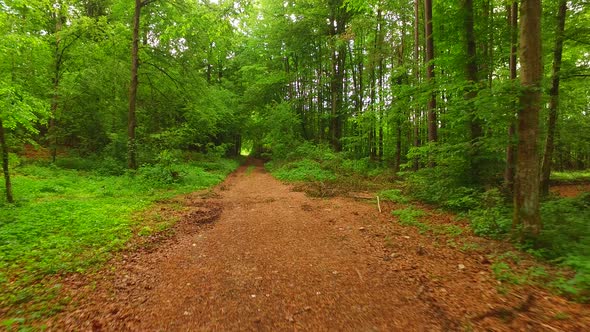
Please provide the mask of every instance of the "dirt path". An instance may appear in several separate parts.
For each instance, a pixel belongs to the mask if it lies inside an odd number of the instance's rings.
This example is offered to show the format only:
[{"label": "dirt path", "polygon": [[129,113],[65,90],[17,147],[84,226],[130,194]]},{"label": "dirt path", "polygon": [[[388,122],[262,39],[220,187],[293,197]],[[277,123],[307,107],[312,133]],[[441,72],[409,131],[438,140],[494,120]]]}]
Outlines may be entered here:
[{"label": "dirt path", "polygon": [[[142,250],[121,256],[102,272],[84,281],[71,281],[69,288],[75,304],[49,322],[49,330],[140,331],[260,330],[265,331],[299,330],[318,331],[447,331],[451,330],[534,331],[582,330],[590,325],[589,308],[572,304],[533,288],[513,290],[509,295],[499,295],[489,264],[477,251],[463,252],[444,245],[444,238],[433,239],[419,234],[415,229],[399,226],[387,212],[379,214],[375,205],[346,198],[312,199],[275,180],[258,165],[255,169],[243,167],[229,177],[212,198],[191,197],[184,202],[193,209],[176,227],[174,236],[148,250]],[[204,226],[196,224],[191,216],[217,221]]]}]

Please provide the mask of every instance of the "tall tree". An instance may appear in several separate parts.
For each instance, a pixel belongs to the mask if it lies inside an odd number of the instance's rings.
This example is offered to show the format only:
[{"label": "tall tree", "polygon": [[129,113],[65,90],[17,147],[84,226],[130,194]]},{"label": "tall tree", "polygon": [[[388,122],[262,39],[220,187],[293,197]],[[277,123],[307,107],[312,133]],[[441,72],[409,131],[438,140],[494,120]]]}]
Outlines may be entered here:
[{"label": "tall tree", "polygon": [[541,174],[541,193],[546,196],[549,192],[549,184],[554,148],[554,142],[559,104],[559,92],[563,46],[564,33],[567,8],[567,0],[560,0],[559,5],[557,19],[557,24],[555,38],[555,44],[553,54],[553,60],[551,86],[549,93],[550,98],[547,131]]},{"label": "tall tree", "polygon": [[139,58],[139,33],[141,10],[143,4],[142,0],[135,0],[133,20],[132,45],[131,54],[131,78],[129,90],[129,100],[128,123],[128,168],[133,169],[137,168],[136,124],[136,108],[137,100],[138,80]]},{"label": "tall tree", "polygon": [[62,44],[62,39],[61,35],[64,22],[66,18],[64,14],[64,5],[61,1],[57,1],[54,5],[54,12],[51,14],[54,21],[54,31],[53,31],[55,40],[53,45],[54,51],[54,63],[52,83],[53,87],[51,106],[51,117],[49,120],[49,135],[52,160],[54,163],[56,160],[58,140],[57,126],[56,122],[59,105],[59,94],[60,82],[62,75],[62,68],[64,60],[64,53],[66,49]]},{"label": "tall tree", "polygon": [[539,186],[540,178],[538,154],[539,113],[541,105],[541,83],[543,71],[542,60],[541,33],[541,0],[523,0],[521,6],[520,45],[520,53],[521,73],[520,81],[521,85],[520,106],[518,117],[518,137],[517,160],[515,177],[513,229],[520,240],[530,237],[536,237],[540,233],[541,227],[539,199]]},{"label": "tall tree", "polygon": [[[509,64],[510,80],[515,82],[517,78],[518,36],[518,4],[517,0],[512,0],[511,4],[507,7],[508,18],[510,49]],[[504,188],[509,193],[513,192],[514,183],[515,161],[516,160],[514,139],[516,134],[516,128],[515,121],[511,114],[508,132],[508,143],[506,149],[506,162],[504,174]]]},{"label": "tall tree", "polygon": [[477,183],[481,180],[481,170],[479,145],[478,141],[482,135],[482,127],[474,104],[474,100],[477,96],[479,86],[478,81],[478,67],[476,49],[476,40],[474,28],[474,19],[473,0],[463,0],[463,7],[465,14],[465,32],[466,50],[467,58],[465,71],[468,84],[465,97],[467,101],[468,107],[469,124],[471,149],[470,154],[471,178],[472,182]]},{"label": "tall tree", "polygon": [[331,97],[330,137],[333,148],[337,151],[343,150],[341,141],[345,117],[344,110],[344,85],[346,58],[346,43],[343,39],[349,18],[349,14],[342,0],[330,0],[329,34],[331,45],[331,63],[332,71],[330,83]]},{"label": "tall tree", "polygon": [[[414,52],[413,56],[414,64],[414,75],[415,81],[414,83],[416,86],[420,84],[420,41],[420,0],[414,0]],[[415,103],[413,131],[413,146],[417,148],[420,146],[420,124],[421,110],[419,104]],[[416,156],[413,161],[413,169],[418,171],[419,165],[419,160]]]},{"label": "tall tree", "polygon": [[428,142],[436,142],[438,139],[438,129],[436,109],[436,93],[434,85],[434,80],[435,76],[434,69],[434,48],[433,25],[433,15],[432,0],[424,0],[424,6],[425,10],[424,14],[425,22],[425,31],[426,49],[425,47],[426,54],[425,61],[427,65],[426,76],[428,82],[432,90],[430,98],[428,102]]}]

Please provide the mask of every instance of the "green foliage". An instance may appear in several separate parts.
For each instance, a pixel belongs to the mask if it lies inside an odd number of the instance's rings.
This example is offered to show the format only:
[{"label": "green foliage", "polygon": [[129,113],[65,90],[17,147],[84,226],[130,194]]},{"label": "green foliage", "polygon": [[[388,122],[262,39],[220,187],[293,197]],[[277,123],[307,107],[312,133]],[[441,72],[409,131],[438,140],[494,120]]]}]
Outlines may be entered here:
[{"label": "green foliage", "polygon": [[[107,176],[94,172],[42,166],[31,164],[18,168],[14,177],[15,191],[18,198],[17,205],[0,205],[0,281],[4,286],[0,292],[0,301],[3,307],[14,307],[26,303],[33,306],[33,310],[43,310],[43,302],[55,296],[55,289],[39,282],[48,275],[83,271],[108,259],[110,252],[121,249],[133,234],[133,229],[142,225],[132,217],[135,213],[146,209],[155,201],[209,187],[220,182],[232,170],[237,166],[236,162],[224,160],[205,160],[200,162],[173,165],[184,173],[182,181],[166,183],[139,175]],[[154,229],[140,228],[143,235],[150,233]],[[168,157],[162,154],[162,162]]]},{"label": "green foliage", "polygon": [[409,199],[405,196],[403,194],[401,190],[397,189],[391,189],[387,190],[379,191],[378,195],[382,200],[386,200],[391,201],[395,203],[398,203],[405,204],[409,202]]},{"label": "green foliage", "polygon": [[590,229],[587,224],[590,219],[590,192],[575,198],[564,198],[548,201],[543,204],[541,210],[544,227],[538,239],[526,245],[534,254],[545,259],[555,261],[576,271],[575,277],[557,283],[560,290],[579,300],[584,301],[590,301]]},{"label": "green foliage", "polygon": [[500,281],[518,285],[525,283],[527,279],[512,272],[512,269],[506,262],[500,261],[492,264],[491,267],[492,270],[496,279]]},{"label": "green foliage", "polygon": [[590,170],[584,170],[582,171],[574,171],[560,172],[556,171],[551,173],[551,180],[562,182],[590,182]]},{"label": "green foliage", "polygon": [[288,103],[281,103],[281,104],[270,106],[265,113],[269,114],[265,118],[264,122],[265,134],[263,138],[262,143],[270,148],[273,158],[278,159],[283,159],[300,144],[301,137],[299,133],[300,123],[299,119]]},{"label": "green foliage", "polygon": [[418,228],[421,233],[423,233],[431,229],[431,227],[424,223],[417,220],[417,218],[426,216],[426,214],[423,210],[417,209],[414,207],[410,206],[404,209],[396,210],[392,211],[393,216],[397,216],[401,224],[405,226],[412,226]]},{"label": "green foliage", "polygon": [[306,159],[301,160],[286,164],[274,170],[271,163],[268,167],[272,170],[272,174],[281,180],[290,181],[328,181],[336,179],[336,175],[331,171],[323,169],[318,161]]},{"label": "green foliage", "polygon": [[504,203],[504,199],[498,189],[492,189],[482,193],[479,197],[480,206],[476,209],[469,211],[468,216],[473,230],[476,235],[485,236],[495,238],[501,238],[510,232],[512,224],[511,211],[509,207]]},{"label": "green foliage", "polygon": [[478,196],[478,190],[472,187],[467,187],[461,172],[456,172],[451,169],[442,166],[438,166],[433,168],[422,169],[412,174],[408,178],[409,190],[415,198],[428,203],[433,203],[453,211],[467,211],[477,208],[479,204]]}]

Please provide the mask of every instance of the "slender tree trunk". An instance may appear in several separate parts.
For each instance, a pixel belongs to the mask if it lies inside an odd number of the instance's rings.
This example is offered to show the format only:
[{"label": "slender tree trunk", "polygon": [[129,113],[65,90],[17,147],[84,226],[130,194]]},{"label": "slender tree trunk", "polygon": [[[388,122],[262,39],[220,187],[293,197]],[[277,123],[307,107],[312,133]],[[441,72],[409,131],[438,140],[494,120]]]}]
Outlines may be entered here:
[{"label": "slender tree trunk", "polygon": [[539,189],[540,177],[538,153],[537,149],[539,126],[539,112],[541,104],[542,55],[541,40],[541,0],[523,0],[521,6],[520,45],[521,76],[520,80],[522,88],[520,99],[520,108],[518,116],[518,138],[517,161],[515,178],[514,209],[513,229],[520,240],[537,237],[540,232],[541,226],[539,200]]},{"label": "slender tree trunk", "polygon": [[375,39],[373,45],[372,55],[370,59],[370,111],[369,144],[369,156],[371,160],[375,160],[377,156],[377,137],[375,129],[376,125],[377,112],[376,107],[377,109],[377,80],[376,67],[377,63],[376,58],[377,58],[378,32],[378,25],[375,29]]},{"label": "slender tree trunk", "polygon": [[427,66],[426,78],[432,90],[431,97],[428,103],[428,142],[436,142],[438,139],[437,127],[436,100],[436,93],[434,87],[434,80],[435,76],[434,69],[434,45],[433,34],[432,11],[432,0],[424,0],[425,12],[425,28],[426,50],[426,55],[425,62]]},{"label": "slender tree trunk", "polygon": [[384,43],[383,18],[382,10],[378,9],[377,21],[376,46],[377,58],[375,62],[378,67],[377,78],[377,104],[378,110],[377,117],[377,148],[378,152],[377,156],[379,161],[383,161],[384,145],[384,123],[383,119],[384,115],[384,105],[385,107],[384,98],[384,49],[383,51]]},{"label": "slender tree trunk", "polygon": [[2,120],[0,120],[0,146],[2,150],[2,163],[3,171],[5,182],[6,198],[8,203],[13,203],[14,201],[12,190],[12,185],[9,170],[9,152],[8,147],[6,142],[5,131]]},{"label": "slender tree trunk", "polygon": [[549,191],[549,184],[554,148],[554,142],[559,102],[560,73],[562,58],[564,33],[567,7],[567,0],[560,0],[557,20],[557,24],[552,74],[552,85],[549,93],[550,97],[548,123],[548,131],[546,139],[545,149],[543,159],[541,175],[541,191],[542,195],[548,195]]},{"label": "slender tree trunk", "polygon": [[465,13],[465,29],[467,57],[466,66],[466,77],[469,85],[467,89],[465,97],[468,103],[469,113],[470,147],[470,154],[471,178],[473,183],[481,183],[481,168],[480,153],[478,145],[478,141],[482,135],[482,127],[480,122],[477,118],[477,111],[473,103],[473,99],[477,98],[478,88],[478,69],[476,47],[476,41],[474,29],[474,19],[473,0],[463,0],[463,5]]},{"label": "slender tree trunk", "polygon": [[[514,178],[516,158],[515,153],[516,148],[514,143],[516,132],[515,120],[511,117],[508,133],[508,144],[506,150],[506,165],[504,175],[504,186],[506,191],[511,194],[513,193],[514,185]],[[509,63],[510,79],[515,82],[517,78],[517,41],[518,37],[517,33],[518,27],[518,4],[516,0],[514,0],[508,9],[508,18],[510,29],[510,33],[511,47]]]},{"label": "slender tree trunk", "polygon": [[[420,15],[419,11],[420,5],[420,0],[414,0],[414,69],[415,83],[417,87],[420,83]],[[417,148],[420,146],[420,123],[421,109],[416,102],[416,106],[414,110],[413,133],[413,146]],[[413,161],[413,169],[414,171],[418,170],[419,166],[419,161],[416,156]]]},{"label": "slender tree trunk", "polygon": [[344,103],[344,84],[346,56],[346,43],[337,43],[336,40],[345,32],[348,18],[342,0],[330,0],[330,30],[329,34],[332,51],[332,74],[330,87],[331,89],[331,112],[330,137],[333,148],[337,151],[342,151],[342,144],[341,140],[343,132],[344,119],[343,101]]},{"label": "slender tree trunk", "polygon": [[[396,139],[395,158],[394,171],[395,173],[399,172],[401,163],[402,145],[402,114],[403,114],[400,110],[396,116]],[[397,63],[399,67],[403,67],[405,62],[404,56],[406,43],[405,34],[406,34],[405,29],[406,24],[405,19],[405,15],[401,17],[402,22],[402,26],[400,42],[399,48],[397,50]],[[398,86],[402,85],[404,80],[400,77],[398,77],[396,82]],[[391,64],[392,62],[392,68],[394,63],[395,63],[394,56],[392,56]],[[406,81],[407,84],[407,78]]]},{"label": "slender tree trunk", "polygon": [[52,160],[52,162],[56,162],[58,139],[56,119],[59,105],[59,90],[61,73],[61,69],[63,58],[61,50],[61,37],[59,33],[61,32],[63,25],[64,18],[61,13],[63,4],[60,1],[55,18],[55,38],[56,36],[54,47],[54,63],[53,92],[51,100],[50,111],[51,112],[49,120],[49,142]]},{"label": "slender tree trunk", "polygon": [[129,93],[128,129],[128,168],[133,169],[137,169],[137,162],[136,157],[137,153],[136,138],[135,132],[136,130],[136,105],[137,101],[138,79],[139,57],[139,30],[141,10],[142,4],[141,0],[135,0],[135,9],[133,19],[132,51],[131,56],[132,63],[131,68],[131,79]]}]

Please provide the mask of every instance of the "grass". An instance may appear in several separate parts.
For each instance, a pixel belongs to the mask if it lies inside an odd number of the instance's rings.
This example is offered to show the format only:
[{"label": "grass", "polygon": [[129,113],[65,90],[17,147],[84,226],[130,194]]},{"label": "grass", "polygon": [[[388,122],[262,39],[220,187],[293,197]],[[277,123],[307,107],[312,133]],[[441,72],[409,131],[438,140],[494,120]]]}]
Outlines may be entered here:
[{"label": "grass", "polygon": [[551,180],[562,182],[590,182],[590,170],[585,170],[583,171],[578,171],[556,172],[551,172]]},{"label": "grass", "polygon": [[222,160],[175,165],[172,180],[161,176],[166,170],[148,166],[132,174],[120,176],[103,176],[92,172],[33,165],[17,168],[13,177],[14,194],[17,200],[16,204],[0,203],[0,306],[0,316],[7,315],[5,323],[49,315],[57,308],[47,306],[59,291],[59,284],[45,283],[53,276],[76,272],[83,272],[107,260],[112,252],[121,249],[134,234],[138,228],[143,235],[155,231],[148,226],[140,225],[142,221],[132,217],[138,212],[148,209],[155,201],[213,186],[223,180],[227,174],[237,166],[237,162]]}]

